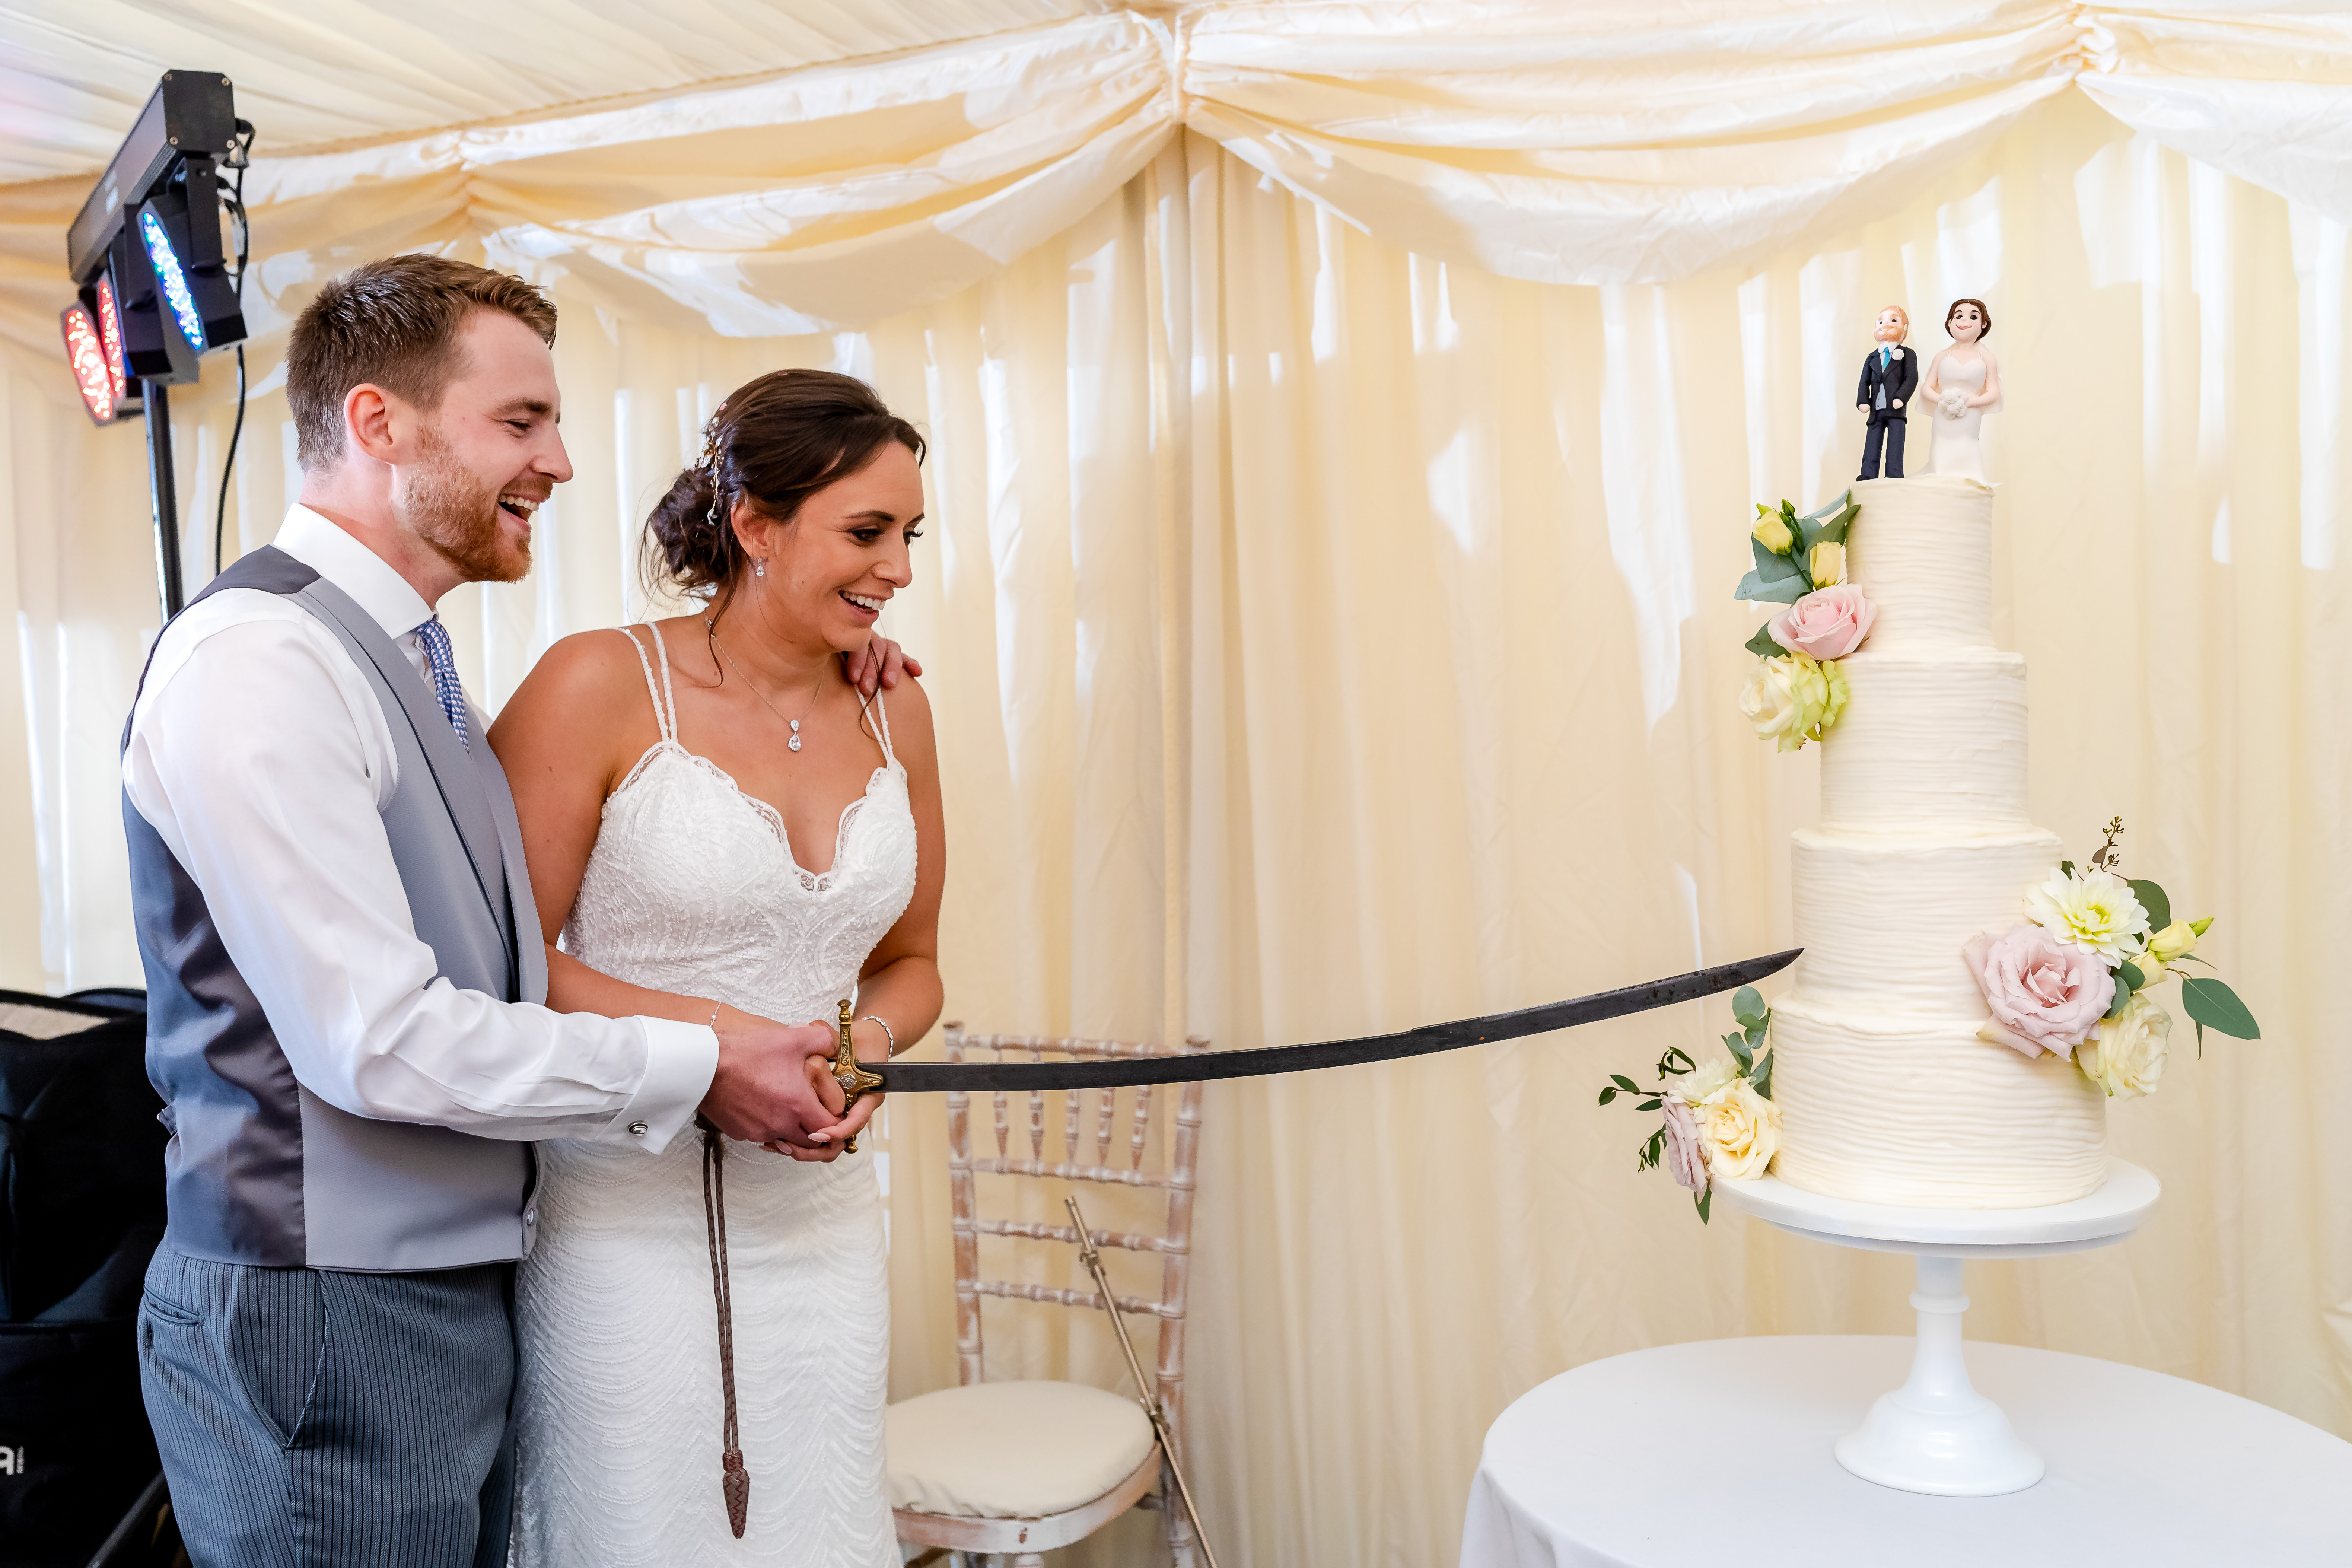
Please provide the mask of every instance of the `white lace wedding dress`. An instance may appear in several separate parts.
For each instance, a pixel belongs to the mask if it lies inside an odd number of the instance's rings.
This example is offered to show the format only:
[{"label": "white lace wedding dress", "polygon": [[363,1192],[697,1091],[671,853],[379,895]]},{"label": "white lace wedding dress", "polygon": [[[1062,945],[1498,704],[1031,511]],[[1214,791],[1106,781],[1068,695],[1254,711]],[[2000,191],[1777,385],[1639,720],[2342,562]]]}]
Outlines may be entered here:
[{"label": "white lace wedding dress", "polygon": [[[884,1489],[887,1317],[884,1231],[871,1153],[806,1164],[730,1140],[724,1167],[740,1446],[751,1481],[746,1535],[731,1537],[721,1489],[722,1397],[698,1131],[690,1127],[662,1153],[565,1141],[541,1144],[537,1247],[517,1274],[519,1501],[512,1561],[525,1568],[787,1564],[796,1568],[879,1568],[900,1562]],[[904,773],[893,756],[878,697],[873,706],[883,757],[863,796],[844,811],[830,869],[816,878],[799,868],[776,813],[677,742],[666,658],[658,686],[639,643],[662,734],[609,798],[563,941],[589,966],[635,984],[714,999],[780,1021],[832,1020],[874,946],[907,908],[916,881],[916,837]]]}]

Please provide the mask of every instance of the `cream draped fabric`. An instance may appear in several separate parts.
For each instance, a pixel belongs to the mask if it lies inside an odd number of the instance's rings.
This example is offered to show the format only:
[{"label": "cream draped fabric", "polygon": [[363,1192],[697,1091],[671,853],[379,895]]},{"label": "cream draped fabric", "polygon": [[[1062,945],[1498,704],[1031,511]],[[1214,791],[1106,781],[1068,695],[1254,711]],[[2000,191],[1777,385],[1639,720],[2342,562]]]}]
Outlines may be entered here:
[{"label": "cream draped fabric", "polygon": [[[1932,353],[1945,300],[1990,300],[2007,406],[1986,425],[1999,500],[2000,638],[2032,665],[2033,814],[2080,848],[2120,812],[2132,867],[2221,921],[2209,942],[2269,1037],[2177,1050],[2160,1095],[2116,1109],[2115,1145],[2168,1184],[2154,1223],[2123,1248],[1971,1271],[1972,1331],[2190,1375],[2352,1435],[2352,1220],[2329,1136],[2351,1082],[2329,973],[2352,914],[2352,611],[2346,572],[2347,193],[2325,90],[2344,90],[2332,17],[1979,7],[1905,46],[1886,9],[1828,6],[1765,25],[1703,8],[1622,58],[1644,105],[1681,93],[1681,133],[1607,142],[1595,94],[1538,150],[1512,147],[1503,78],[1553,68],[1510,10],[1479,39],[1433,25],[1421,53],[1251,63],[1284,11],[1370,37],[1386,7],[1249,7],[1056,24],[924,58],[933,87],[971,50],[1007,50],[991,121],[916,86],[887,114],[752,150],[774,121],[713,119],[676,164],[657,142],[576,140],[500,164],[461,131],[402,164],[383,148],[282,160],[268,173],[257,318],[276,321],[346,258],[417,242],[531,262],[565,308],[558,359],[578,477],[543,514],[533,576],[445,604],[472,689],[495,707],[552,637],[636,614],[635,529],[719,398],[760,370],[808,363],[866,374],[933,437],[931,533],[887,626],[929,664],[955,854],[942,941],[950,1013],[980,1027],[1139,1036],[1182,1026],[1237,1047],[1391,1026],[1535,1001],[1788,944],[1788,832],[1817,817],[1815,754],[1776,756],[1733,706],[1757,615],[1732,602],[1752,500],[1833,496],[1859,449],[1848,390],[1872,311],[1906,300]],[[1190,1401],[1193,1464],[1225,1559],[1270,1565],[1448,1563],[1481,1434],[1509,1398],[1563,1367],[1634,1346],[1727,1333],[1908,1329],[1902,1262],[1806,1245],[1738,1220],[1701,1228],[1679,1190],[1633,1169],[1639,1119],[1592,1104],[1600,1080],[1728,1026],[1716,1006],[1391,1068],[1213,1088],[1198,1222]],[[133,981],[112,752],[153,605],[137,433],[87,427],[43,338],[26,331],[0,382],[0,600],[17,612],[0,700],[0,855],[42,899],[0,901],[0,982],[37,989]],[[910,1096],[888,1108],[896,1394],[954,1381],[940,1107]],[[294,481],[276,336],[262,336],[229,518],[229,554],[267,542]],[[1118,1380],[1100,1326],[992,1302],[996,1373]],[[220,355],[178,402],[192,581],[201,582],[233,387]],[[73,203],[62,183],[10,194],[0,301],[58,303],[47,257]],[[823,78],[909,69],[912,56],[723,89],[824,101]],[[1903,74],[1907,47],[1988,60],[1972,89]],[[1741,1434],[1693,1427],[1693,1468],[1736,1474]],[[1874,202],[1842,208],[1821,168],[1892,171]],[[1148,1516],[1070,1558],[1148,1561]],[[1818,63],[1852,54],[1856,95],[1825,121]],[[1743,120],[1803,107],[1732,174]],[[368,186],[338,186],[326,158],[389,159]],[[1707,18],[1747,27],[1747,54],[1699,47]],[[1069,216],[1026,228],[1021,181]],[[1549,228],[1519,212],[1538,189],[1559,199]],[[1044,84],[1056,71],[1095,83],[1071,103]],[[1745,72],[1804,87],[1728,94]]]}]

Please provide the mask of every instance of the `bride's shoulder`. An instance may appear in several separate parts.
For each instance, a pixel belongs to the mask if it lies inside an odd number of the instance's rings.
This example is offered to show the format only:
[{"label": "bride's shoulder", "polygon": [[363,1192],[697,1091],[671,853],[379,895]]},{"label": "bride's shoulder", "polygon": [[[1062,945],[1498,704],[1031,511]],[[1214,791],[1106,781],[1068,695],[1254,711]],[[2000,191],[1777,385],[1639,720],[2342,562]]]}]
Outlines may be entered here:
[{"label": "bride's shoulder", "polygon": [[499,712],[499,726],[509,731],[543,725],[561,730],[573,737],[626,728],[649,712],[640,645],[633,648],[633,637],[615,628],[572,634],[555,642],[541,655]]},{"label": "bride's shoulder", "polygon": [[880,694],[891,731],[893,748],[903,763],[929,769],[935,762],[936,750],[932,713],[927,693],[917,678],[907,674],[893,687]]}]

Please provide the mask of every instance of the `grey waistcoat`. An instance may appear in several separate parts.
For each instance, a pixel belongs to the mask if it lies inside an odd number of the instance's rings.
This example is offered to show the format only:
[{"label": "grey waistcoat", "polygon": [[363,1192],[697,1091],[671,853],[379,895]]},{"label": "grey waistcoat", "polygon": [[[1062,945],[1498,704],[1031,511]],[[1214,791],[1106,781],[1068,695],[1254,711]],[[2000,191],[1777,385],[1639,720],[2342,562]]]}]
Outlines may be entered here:
[{"label": "grey waistcoat", "polygon": [[[135,923],[149,990],[147,1065],[166,1106],[168,1244],[189,1257],[236,1263],[371,1271],[425,1270],[520,1258],[532,1246],[535,1163],[528,1143],[471,1136],[447,1128],[362,1118],[331,1105],[299,1085],[266,1016],[223,946],[200,889],[125,795]],[[316,616],[345,646],[381,702],[396,752],[397,788],[381,814],[417,932],[450,984],[509,1001],[544,1001],[546,963],[509,789],[494,754],[478,734],[468,754],[431,692],[372,618],[315,571],[272,547],[245,556],[197,596],[236,586],[281,594]]]}]

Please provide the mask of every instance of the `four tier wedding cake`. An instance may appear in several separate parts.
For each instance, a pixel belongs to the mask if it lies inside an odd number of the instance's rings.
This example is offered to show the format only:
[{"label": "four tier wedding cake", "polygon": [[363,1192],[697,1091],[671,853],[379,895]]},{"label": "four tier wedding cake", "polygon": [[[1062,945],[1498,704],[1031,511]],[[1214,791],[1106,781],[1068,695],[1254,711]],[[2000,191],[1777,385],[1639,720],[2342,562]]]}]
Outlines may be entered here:
[{"label": "four tier wedding cake", "polygon": [[1989,1010],[1961,952],[1972,936],[2013,923],[2027,893],[2061,858],[2057,836],[2029,822],[2026,808],[2026,683],[2023,658],[1991,646],[1990,487],[1970,479],[1934,477],[1859,482],[1845,557],[1852,579],[1876,608],[1867,644],[1841,661],[1848,699],[1822,744],[1822,825],[1794,836],[1795,935],[1804,950],[1790,990],[1772,1005],[1773,1097],[1782,1121],[1775,1174],[1796,1188],[1879,1204],[1958,1208],[2024,1208],[2089,1194],[2105,1181],[2105,1094],[2062,1056],[2030,1057],[1979,1038]]}]

